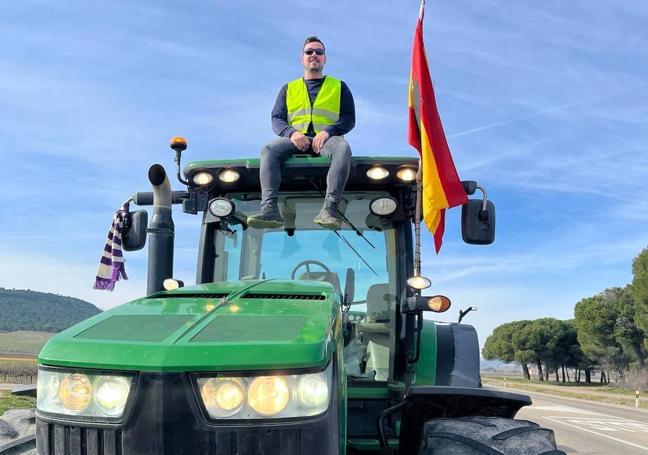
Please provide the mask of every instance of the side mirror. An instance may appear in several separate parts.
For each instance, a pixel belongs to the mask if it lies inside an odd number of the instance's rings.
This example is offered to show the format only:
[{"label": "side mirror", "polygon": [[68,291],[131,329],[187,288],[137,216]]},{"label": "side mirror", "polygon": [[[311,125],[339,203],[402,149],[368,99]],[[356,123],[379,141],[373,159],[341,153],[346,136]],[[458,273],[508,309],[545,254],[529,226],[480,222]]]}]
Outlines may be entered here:
[{"label": "side mirror", "polygon": [[126,220],[124,232],[122,234],[122,243],[124,251],[134,251],[142,249],[146,242],[148,222],[148,214],[146,210],[131,212]]},{"label": "side mirror", "polygon": [[461,322],[466,315],[472,311],[476,311],[477,309],[477,307],[471,307],[473,306],[469,307],[465,310],[461,310],[460,308],[459,312],[458,323],[462,323]]},{"label": "side mirror", "polygon": [[462,206],[462,215],[461,220],[463,241],[469,244],[486,245],[493,243],[495,238],[495,205],[490,201],[472,199]]}]

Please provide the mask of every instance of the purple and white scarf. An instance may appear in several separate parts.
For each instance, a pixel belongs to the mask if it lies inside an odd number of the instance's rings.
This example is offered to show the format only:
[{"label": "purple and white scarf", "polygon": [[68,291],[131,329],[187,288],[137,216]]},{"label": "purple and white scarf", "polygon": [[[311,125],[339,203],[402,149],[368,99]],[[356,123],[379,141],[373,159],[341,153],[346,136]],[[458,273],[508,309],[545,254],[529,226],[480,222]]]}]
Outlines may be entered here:
[{"label": "purple and white scarf", "polygon": [[113,291],[116,282],[121,278],[128,279],[125,270],[124,260],[122,250],[122,231],[124,226],[124,222],[129,212],[129,202],[127,201],[122,206],[114,215],[97,273],[94,289]]}]

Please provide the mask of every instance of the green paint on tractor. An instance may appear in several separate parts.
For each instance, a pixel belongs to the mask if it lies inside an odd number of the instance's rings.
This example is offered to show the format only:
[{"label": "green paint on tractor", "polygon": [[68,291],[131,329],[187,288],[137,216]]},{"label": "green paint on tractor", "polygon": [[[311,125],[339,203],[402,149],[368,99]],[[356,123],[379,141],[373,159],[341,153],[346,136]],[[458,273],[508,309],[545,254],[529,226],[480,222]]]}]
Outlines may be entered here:
[{"label": "green paint on tractor", "polygon": [[[259,230],[248,226],[246,218],[260,209],[259,158],[191,162],[183,171],[186,190],[173,192],[165,170],[156,164],[148,171],[153,193],[134,193],[132,205],[153,206],[150,221],[146,210],[130,212],[122,243],[127,253],[149,244],[147,295],[99,314],[52,337],[39,355],[37,438],[40,454],[256,454],[414,454],[444,453],[434,426],[451,418],[452,441],[470,441],[462,453],[473,454],[475,446],[493,448],[488,441],[475,440],[474,421],[494,429],[518,428],[521,424],[512,419],[519,408],[530,403],[527,397],[482,389],[479,374],[479,347],[474,329],[470,325],[435,322],[424,316],[447,309],[448,300],[409,286],[408,279],[419,272],[415,264],[417,196],[417,183],[412,180],[419,162],[413,157],[354,157],[340,209],[345,219],[341,231],[327,231],[312,222],[323,204],[329,160],[321,157],[295,156],[285,162],[278,204],[286,223],[278,229]],[[200,225],[195,285],[184,287],[176,280],[165,286],[173,276],[174,231],[172,204],[177,204]],[[495,216],[492,202],[475,198],[462,207],[462,235],[467,243],[487,244],[493,241]],[[551,452],[555,447],[548,439],[549,431],[524,453]],[[180,176],[180,156],[186,145],[173,140]],[[469,196],[480,186],[469,180],[462,185]],[[382,172],[367,172],[381,166]]]},{"label": "green paint on tractor", "polygon": [[[266,281],[251,281],[238,283],[218,283],[183,288],[179,290],[161,292],[106,311],[51,338],[39,355],[39,362],[44,365],[84,368],[100,368],[151,371],[230,371],[243,369],[308,368],[325,366],[334,351],[332,332],[339,306],[329,286],[324,284]],[[285,295],[275,294],[282,298],[246,298],[246,293],[276,293],[279,288]],[[322,300],[305,300],[308,295],[324,298]],[[216,294],[224,296],[213,298],[209,294]]]}]

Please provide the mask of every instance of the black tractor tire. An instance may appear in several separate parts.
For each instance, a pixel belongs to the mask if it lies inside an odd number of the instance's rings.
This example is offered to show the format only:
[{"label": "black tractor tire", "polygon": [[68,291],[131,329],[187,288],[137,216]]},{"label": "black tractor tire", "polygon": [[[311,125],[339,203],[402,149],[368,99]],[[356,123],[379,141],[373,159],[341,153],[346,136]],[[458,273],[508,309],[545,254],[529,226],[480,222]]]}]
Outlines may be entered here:
[{"label": "black tractor tire", "polygon": [[35,437],[36,428],[35,421],[35,414],[33,409],[13,409],[5,412],[0,418],[0,455],[37,455]]},{"label": "black tractor tire", "polygon": [[565,455],[565,452],[558,450],[556,445],[553,431],[529,421],[494,417],[485,417],[478,416],[458,418],[440,418],[427,421],[424,426],[419,455],[433,454],[440,455]]}]

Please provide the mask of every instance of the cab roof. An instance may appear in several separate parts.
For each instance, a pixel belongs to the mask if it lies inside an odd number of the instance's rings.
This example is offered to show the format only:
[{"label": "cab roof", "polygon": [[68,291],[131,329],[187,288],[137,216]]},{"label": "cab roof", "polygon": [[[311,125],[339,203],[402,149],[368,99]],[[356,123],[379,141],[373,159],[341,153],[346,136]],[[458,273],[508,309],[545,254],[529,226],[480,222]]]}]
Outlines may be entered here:
[{"label": "cab roof", "polygon": [[[259,174],[260,158],[249,158],[247,159],[211,160],[191,162],[185,166],[184,171],[185,178],[190,181],[197,172],[206,171],[213,175],[212,191],[219,193],[246,191],[259,191],[260,187]],[[414,182],[404,183],[396,177],[396,173],[400,167],[404,166],[416,169],[418,165],[418,157],[379,157],[353,156],[349,178],[344,190],[357,191],[392,189],[396,186],[413,185]],[[282,189],[305,190],[326,189],[326,177],[331,160],[325,157],[306,155],[294,155],[284,163],[282,171]],[[367,177],[367,171],[374,166],[382,166],[388,170],[389,174],[386,178],[379,180],[373,180]],[[227,169],[236,170],[241,176],[235,183],[225,183],[219,180],[219,173]]]}]

